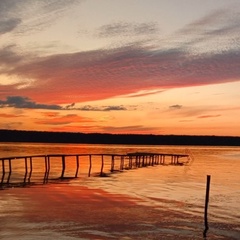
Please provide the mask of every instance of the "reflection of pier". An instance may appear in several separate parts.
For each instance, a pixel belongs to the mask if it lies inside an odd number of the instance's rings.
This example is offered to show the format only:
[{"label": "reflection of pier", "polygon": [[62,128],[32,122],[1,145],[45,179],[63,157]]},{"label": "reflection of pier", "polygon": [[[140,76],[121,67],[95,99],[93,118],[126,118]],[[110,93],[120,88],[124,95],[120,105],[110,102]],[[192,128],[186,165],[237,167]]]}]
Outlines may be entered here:
[{"label": "reflection of pier", "polygon": [[[16,171],[22,172],[23,176],[18,184],[26,184],[31,183],[32,175],[34,168],[33,167],[35,163],[41,163],[42,169],[43,167],[41,180],[44,184],[48,182],[51,169],[58,164],[58,176],[54,179],[77,178],[82,165],[84,164],[87,176],[90,177],[94,173],[92,169],[94,165],[93,162],[95,162],[97,166],[97,174],[100,176],[105,176],[112,172],[157,165],[183,165],[189,163],[189,155],[187,154],[152,153],[138,152],[130,153],[124,155],[120,154],[63,154],[41,155],[24,156],[0,158],[2,166],[2,173],[0,186],[7,186],[17,182],[10,181],[14,171],[12,165],[17,162],[21,164]],[[71,176],[66,176],[66,168],[70,163],[73,170],[74,168],[74,172],[71,172]],[[181,158],[187,158],[187,161],[180,161]],[[103,171],[108,167],[108,173]],[[39,168],[34,170],[40,172]],[[21,171],[18,169],[21,168]]]}]

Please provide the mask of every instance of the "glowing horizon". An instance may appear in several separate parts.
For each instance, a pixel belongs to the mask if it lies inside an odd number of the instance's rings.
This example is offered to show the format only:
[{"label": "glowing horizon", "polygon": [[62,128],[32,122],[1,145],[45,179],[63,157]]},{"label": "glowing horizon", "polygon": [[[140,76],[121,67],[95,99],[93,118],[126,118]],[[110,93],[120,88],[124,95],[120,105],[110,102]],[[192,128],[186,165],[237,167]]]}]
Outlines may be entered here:
[{"label": "glowing horizon", "polygon": [[0,37],[2,41],[0,48],[0,129],[59,131],[81,132],[132,133],[240,136],[240,124],[238,120],[240,116],[240,51],[239,43],[240,8],[237,0],[194,1],[186,0],[180,4],[177,0],[165,1],[128,1],[124,4],[120,1],[105,0],[100,3],[92,0],[45,1],[15,0],[10,1],[4,0],[0,2]]}]

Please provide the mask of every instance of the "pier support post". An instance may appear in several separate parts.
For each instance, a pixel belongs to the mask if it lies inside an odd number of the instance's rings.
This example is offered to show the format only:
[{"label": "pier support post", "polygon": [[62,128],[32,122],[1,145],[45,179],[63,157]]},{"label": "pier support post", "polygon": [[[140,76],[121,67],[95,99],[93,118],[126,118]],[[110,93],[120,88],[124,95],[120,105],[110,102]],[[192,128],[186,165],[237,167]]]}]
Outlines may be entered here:
[{"label": "pier support post", "polygon": [[143,156],[139,156],[140,160],[142,157],[142,163],[141,167],[144,167],[145,165],[145,157]]},{"label": "pier support post", "polygon": [[116,156],[112,155],[111,164],[111,172],[115,171],[114,170],[114,161],[115,163],[114,159],[115,161],[114,157]]},{"label": "pier support post", "polygon": [[28,182],[29,184],[31,180],[32,170],[32,157],[29,158],[30,164],[30,170],[28,178]]},{"label": "pier support post", "polygon": [[48,182],[49,169],[49,165],[48,167],[49,164],[48,164],[50,160],[49,161],[49,156],[45,155],[44,157],[45,163],[45,172],[43,181],[43,185],[44,184]]},{"label": "pier support post", "polygon": [[123,171],[124,169],[124,156],[121,156],[120,165],[120,170]]},{"label": "pier support post", "polygon": [[132,169],[132,160],[133,162],[132,157],[131,155],[129,158],[129,164],[128,169]]},{"label": "pier support post", "polygon": [[26,180],[28,172],[28,165],[27,158],[26,156],[24,162],[25,160],[25,172],[24,179],[24,183],[26,183]]},{"label": "pier support post", "polygon": [[3,184],[5,175],[5,161],[3,158],[2,163],[2,175],[1,184]]},{"label": "pier support post", "polygon": [[12,171],[11,160],[10,158],[8,163],[9,165],[9,172],[7,182],[7,184],[9,184]]}]

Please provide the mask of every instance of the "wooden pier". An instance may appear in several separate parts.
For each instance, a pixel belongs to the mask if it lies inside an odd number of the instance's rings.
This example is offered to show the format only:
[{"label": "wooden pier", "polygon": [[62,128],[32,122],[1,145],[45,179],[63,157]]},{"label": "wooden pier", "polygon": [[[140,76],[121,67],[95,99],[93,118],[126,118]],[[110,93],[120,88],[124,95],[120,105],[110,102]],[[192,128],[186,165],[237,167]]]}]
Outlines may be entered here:
[{"label": "wooden pier", "polygon": [[[32,175],[34,171],[34,165],[41,164],[42,172],[41,170],[40,182],[44,184],[49,182],[49,180],[59,180],[73,178],[78,178],[80,169],[85,169],[85,173],[89,178],[92,174],[102,177],[107,176],[112,173],[117,171],[121,171],[157,165],[184,165],[189,163],[191,155],[187,154],[152,153],[142,152],[136,152],[134,153],[129,153],[124,155],[120,154],[62,154],[40,155],[23,156],[0,158],[0,160],[2,167],[2,172],[0,180],[0,188],[1,188],[15,184],[20,184],[24,185],[32,183]],[[24,176],[18,177],[17,183],[12,177],[14,172],[12,167],[14,163],[20,164],[21,172]],[[67,174],[66,174],[67,165],[71,165],[72,172]],[[55,176],[54,178],[50,178],[50,173],[53,167],[54,168]],[[183,158],[188,159],[185,161],[179,161]],[[93,172],[94,163],[97,167]],[[36,167],[38,172],[40,167]]]}]

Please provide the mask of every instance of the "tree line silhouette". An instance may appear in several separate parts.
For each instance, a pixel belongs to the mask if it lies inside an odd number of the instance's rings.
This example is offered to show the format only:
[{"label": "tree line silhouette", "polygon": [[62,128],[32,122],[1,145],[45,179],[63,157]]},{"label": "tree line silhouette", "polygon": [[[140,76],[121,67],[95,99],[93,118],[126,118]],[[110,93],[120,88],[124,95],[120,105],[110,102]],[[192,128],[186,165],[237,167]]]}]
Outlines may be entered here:
[{"label": "tree line silhouette", "polygon": [[98,133],[87,133],[65,132],[58,132],[36,131],[12,130],[6,130],[2,129],[4,130],[0,130],[0,142],[13,142],[54,143],[75,143],[98,144],[111,144],[154,145],[192,145],[215,146],[240,146],[240,137],[236,136],[226,136],[188,135],[165,135],[143,134],[120,134]]}]

